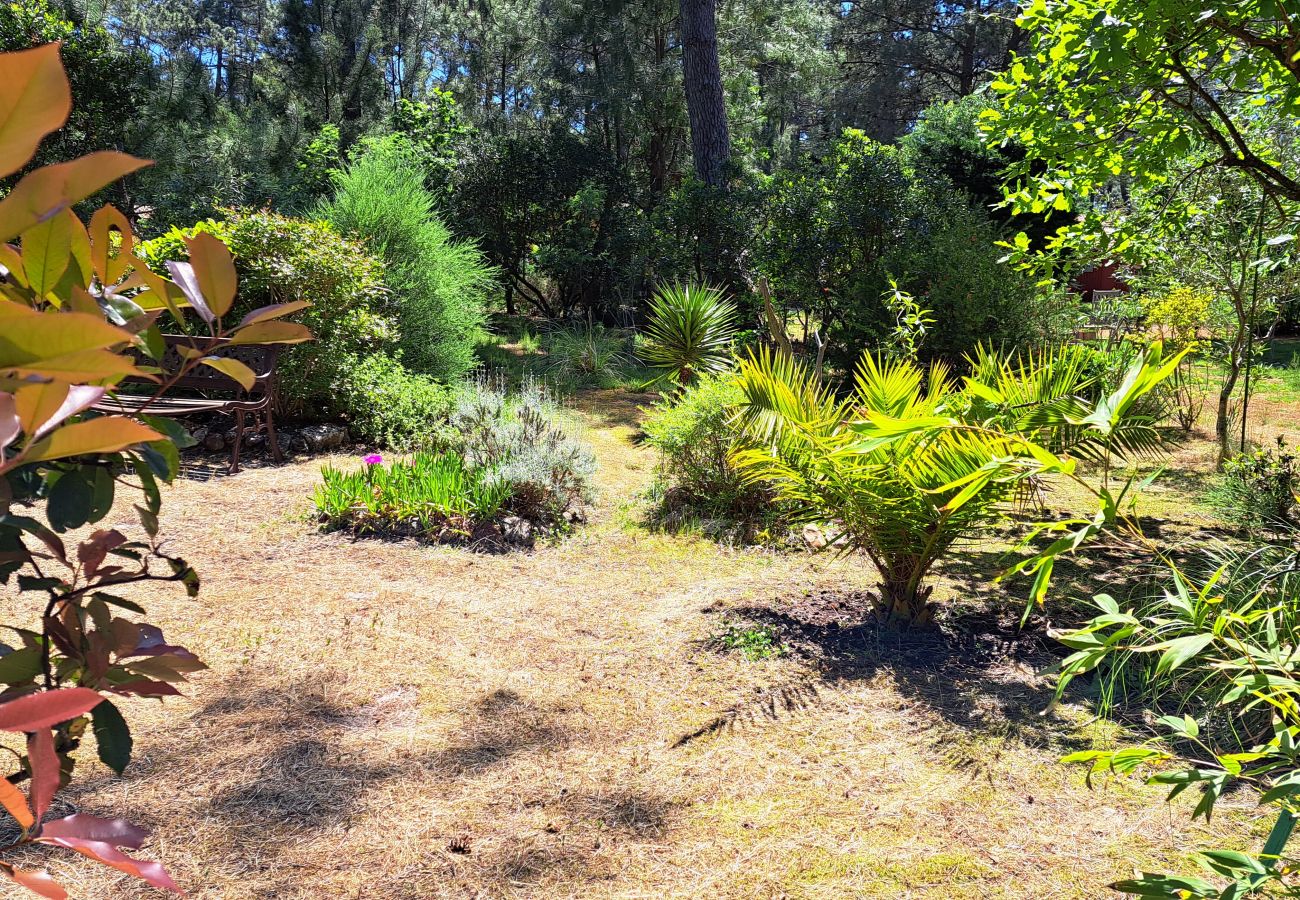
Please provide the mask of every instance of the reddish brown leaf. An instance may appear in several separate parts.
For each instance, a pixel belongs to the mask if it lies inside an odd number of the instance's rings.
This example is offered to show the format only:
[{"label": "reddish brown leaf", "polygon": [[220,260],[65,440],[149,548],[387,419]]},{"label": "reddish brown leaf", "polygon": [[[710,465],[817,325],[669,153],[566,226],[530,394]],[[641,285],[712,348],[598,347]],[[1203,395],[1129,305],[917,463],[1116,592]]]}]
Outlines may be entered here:
[{"label": "reddish brown leaf", "polygon": [[113,618],[112,628],[114,640],[114,651],[119,654],[128,653],[138,646],[140,639],[140,626],[123,618]]},{"label": "reddish brown leaf", "polygon": [[238,330],[231,338],[230,344],[290,344],[310,341],[314,337],[310,330],[302,324],[276,320],[253,323]]},{"label": "reddish brown leaf", "polygon": [[152,861],[136,860],[120,852],[109,843],[68,837],[47,837],[43,835],[38,840],[39,842],[71,849],[99,862],[141,879],[154,886],[178,893],[183,893],[160,864]]},{"label": "reddish brown leaf", "polygon": [[216,317],[214,313],[209,307],[197,277],[190,262],[168,261],[166,266],[175,284],[180,290],[188,303],[207,324],[211,325]]},{"label": "reddish brown leaf", "polygon": [[119,695],[148,697],[181,696],[180,692],[173,686],[165,682],[142,679],[137,679],[120,684],[106,687],[105,690]]},{"label": "reddish brown leaf", "polygon": [[4,778],[0,778],[0,803],[20,825],[25,830],[32,827],[35,823],[35,818],[32,813],[26,797],[13,783]]},{"label": "reddish brown leaf", "polygon": [[3,864],[2,868],[9,877],[20,885],[48,900],[67,900],[68,894],[45,870],[24,870],[15,868],[7,864]]},{"label": "reddish brown leaf", "polygon": [[131,660],[125,664],[132,672],[152,678],[172,683],[186,681],[185,674],[207,668],[191,654],[183,657],[177,654],[165,654],[163,655]]},{"label": "reddish brown leaf", "polygon": [[15,404],[15,399],[12,394],[0,392],[0,450],[2,450],[15,440],[22,430],[22,425]]},{"label": "reddish brown leaf", "polygon": [[122,819],[105,819],[83,813],[79,813],[51,821],[42,826],[40,836],[47,838],[69,838],[101,842],[117,847],[128,847],[132,849],[139,849],[148,837],[148,831]]},{"label": "reddish brown leaf", "polygon": [[60,760],[55,748],[53,733],[47,728],[41,728],[29,735],[27,744],[29,761],[32,771],[32,777],[30,791],[34,816],[38,822],[42,819],[60,785]]},{"label": "reddish brown leaf", "polygon": [[74,658],[80,656],[80,650],[74,643],[72,637],[67,630],[63,622],[58,617],[46,617],[43,621],[47,634],[59,650],[67,656]]},{"label": "reddish brown leaf", "polygon": [[103,700],[102,696],[87,688],[73,687],[24,695],[0,704],[0,730],[16,732],[31,732],[50,727],[72,719],[87,712]]},{"label": "reddish brown leaf", "polygon": [[93,577],[106,557],[109,551],[124,544],[127,539],[122,533],[116,530],[99,529],[93,532],[89,539],[81,543],[77,549],[77,556],[83,566],[86,577]]}]

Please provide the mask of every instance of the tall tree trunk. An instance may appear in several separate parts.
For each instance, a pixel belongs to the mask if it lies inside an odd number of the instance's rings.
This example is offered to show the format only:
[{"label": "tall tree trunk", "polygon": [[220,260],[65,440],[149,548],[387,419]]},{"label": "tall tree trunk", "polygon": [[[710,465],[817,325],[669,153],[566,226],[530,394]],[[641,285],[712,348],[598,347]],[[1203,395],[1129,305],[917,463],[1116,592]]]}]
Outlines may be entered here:
[{"label": "tall tree trunk", "polygon": [[1220,470],[1231,453],[1230,416],[1231,400],[1236,388],[1243,365],[1242,348],[1234,344],[1227,362],[1228,370],[1222,383],[1217,402],[1215,430],[1218,449],[1216,465]]},{"label": "tall tree trunk", "polygon": [[680,33],[683,50],[683,77],[691,134],[694,165],[698,177],[710,187],[721,188],[731,153],[717,43],[716,0],[680,0]]}]

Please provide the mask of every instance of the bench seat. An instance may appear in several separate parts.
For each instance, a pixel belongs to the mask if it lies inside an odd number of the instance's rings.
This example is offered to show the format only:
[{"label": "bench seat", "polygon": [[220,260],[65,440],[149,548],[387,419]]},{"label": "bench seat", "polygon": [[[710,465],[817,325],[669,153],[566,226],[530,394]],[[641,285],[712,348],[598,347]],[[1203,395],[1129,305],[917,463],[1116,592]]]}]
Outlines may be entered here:
[{"label": "bench seat", "polygon": [[[246,432],[265,432],[275,460],[284,460],[274,430],[273,411],[276,401],[276,368],[281,345],[242,344],[232,345],[227,341],[178,335],[163,335],[167,348],[162,362],[141,358],[140,364],[160,367],[165,375],[182,371],[185,359],[177,348],[183,346],[200,348],[208,355],[235,359],[249,367],[255,375],[253,387],[247,390],[238,382],[210,366],[198,365],[174,381],[171,390],[190,392],[199,396],[186,396],[118,393],[104,397],[93,408],[104,413],[133,416],[141,413],[165,417],[178,417],[206,413],[232,414],[235,420],[235,430],[230,467],[231,474],[238,473],[240,450]],[[157,387],[157,382],[151,378],[129,377],[125,382]],[[251,425],[245,423],[251,417]]]}]

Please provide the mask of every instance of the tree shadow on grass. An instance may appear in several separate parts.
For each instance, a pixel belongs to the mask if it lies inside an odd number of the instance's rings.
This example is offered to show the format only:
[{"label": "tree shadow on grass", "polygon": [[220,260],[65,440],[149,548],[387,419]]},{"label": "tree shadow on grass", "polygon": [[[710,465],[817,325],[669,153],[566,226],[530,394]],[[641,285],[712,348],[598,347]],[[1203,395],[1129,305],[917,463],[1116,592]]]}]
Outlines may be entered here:
[{"label": "tree shadow on grass", "polygon": [[617,389],[604,390],[588,389],[575,393],[570,400],[572,407],[610,427],[626,427],[638,432],[645,414],[642,409],[652,406],[657,398],[657,394],[650,391],[639,393]]},{"label": "tree shadow on grass", "polygon": [[[315,863],[296,855],[307,839],[318,840],[357,827],[373,827],[378,811],[366,800],[377,789],[391,795],[394,784],[438,784],[434,794],[448,824],[442,834],[424,835],[424,863],[474,895],[500,896],[516,886],[553,878],[580,883],[608,878],[607,864],[598,858],[602,846],[655,839],[665,832],[676,810],[672,802],[618,780],[569,790],[564,772],[564,751],[580,742],[561,709],[538,705],[508,689],[493,690],[471,701],[447,731],[444,746],[406,748],[406,740],[381,739],[381,732],[418,725],[420,691],[412,685],[391,685],[370,699],[330,693],[324,676],[279,686],[234,676],[164,741],[149,741],[122,779],[105,775],[81,780],[67,795],[90,811],[123,814],[126,809],[103,810],[100,798],[128,787],[134,802],[128,818],[163,834],[200,823],[222,829],[220,837],[205,836],[205,845],[222,847],[222,860],[200,858],[198,864],[223,873],[225,865],[250,865],[264,883],[281,886],[288,895]],[[514,783],[504,767],[524,753],[553,759],[556,779]],[[404,897],[409,883],[394,872],[376,871],[375,896]],[[522,802],[563,826],[539,829],[511,816]],[[192,812],[179,812],[169,799],[179,792]],[[376,837],[375,847],[392,846],[393,836]]]},{"label": "tree shadow on grass", "polygon": [[1052,700],[1052,687],[1033,674],[1055,664],[1066,651],[1047,636],[1043,617],[1035,614],[1025,628],[1019,628],[1020,607],[1003,602],[946,610],[937,628],[904,630],[881,626],[869,618],[873,598],[869,592],[837,592],[828,590],[762,605],[726,609],[727,618],[772,629],[775,642],[810,665],[815,674],[811,678],[778,687],[726,711],[677,741],[677,745],[742,724],[782,718],[784,714],[823,703],[827,693],[886,675],[900,694],[936,712],[942,720],[967,732],[1018,739],[1063,753],[1085,748],[1084,742],[1071,728],[1042,714]]}]

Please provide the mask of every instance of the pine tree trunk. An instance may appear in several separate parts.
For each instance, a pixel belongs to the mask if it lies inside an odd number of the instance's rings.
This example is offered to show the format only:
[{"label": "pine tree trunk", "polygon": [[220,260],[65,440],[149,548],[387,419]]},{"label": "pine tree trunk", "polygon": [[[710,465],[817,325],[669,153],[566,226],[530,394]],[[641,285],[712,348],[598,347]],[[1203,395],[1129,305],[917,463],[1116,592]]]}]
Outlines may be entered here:
[{"label": "pine tree trunk", "polygon": [[730,154],[730,145],[717,43],[716,0],[680,0],[680,34],[683,51],[683,76],[691,135],[695,171],[700,179],[711,187],[722,187]]}]

